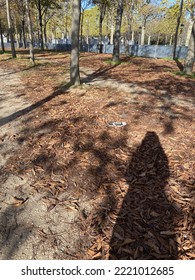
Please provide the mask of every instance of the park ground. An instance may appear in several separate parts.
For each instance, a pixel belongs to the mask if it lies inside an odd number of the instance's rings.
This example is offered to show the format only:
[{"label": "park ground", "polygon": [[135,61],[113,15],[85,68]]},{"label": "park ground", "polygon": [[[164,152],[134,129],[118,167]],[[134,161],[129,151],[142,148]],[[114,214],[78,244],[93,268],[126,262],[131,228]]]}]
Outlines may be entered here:
[{"label": "park ground", "polygon": [[[70,57],[69,53],[43,52],[36,52],[36,66],[29,65],[27,51],[19,51],[17,59],[12,60],[9,53],[0,55],[0,124],[1,128],[0,137],[1,156],[0,160],[1,192],[0,207],[0,259],[195,259],[195,214],[194,210],[195,202],[195,81],[193,77],[181,75],[175,62],[171,60],[128,57],[123,57],[119,65],[112,64],[110,55],[90,54],[82,53],[80,59],[81,85],[77,87],[69,87],[69,63]],[[110,122],[122,122],[125,126],[111,126]]]}]

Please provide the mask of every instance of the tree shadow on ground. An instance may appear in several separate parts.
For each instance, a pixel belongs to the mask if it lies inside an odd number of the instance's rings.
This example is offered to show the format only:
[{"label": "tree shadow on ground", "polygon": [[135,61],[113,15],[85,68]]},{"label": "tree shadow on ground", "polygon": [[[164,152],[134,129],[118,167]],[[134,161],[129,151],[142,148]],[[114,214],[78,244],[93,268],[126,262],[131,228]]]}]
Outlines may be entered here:
[{"label": "tree shadow on ground", "polygon": [[169,175],[169,166],[167,157],[161,145],[158,137],[155,132],[147,132],[141,144],[136,150],[131,159],[125,175],[129,186],[127,193],[124,199],[114,227],[110,244],[110,259],[177,259],[177,244],[175,240],[174,223],[174,210],[167,198],[165,189]]},{"label": "tree shadow on ground", "polygon": [[174,59],[176,63],[176,64],[180,71],[183,71],[184,69],[184,65],[180,62],[178,58]]},{"label": "tree shadow on ground", "polygon": [[31,105],[14,113],[8,116],[4,117],[0,119],[0,127],[14,120],[31,112],[48,102],[60,95],[63,94],[70,88],[71,84],[72,83],[67,83],[66,85],[58,88],[50,95]]},{"label": "tree shadow on ground", "polygon": [[1,208],[0,217],[0,259],[8,260],[13,258],[18,249],[27,239],[32,232],[32,227],[28,226],[24,223],[18,223],[18,222],[17,218],[20,212],[20,208],[13,206],[15,205],[8,205],[3,212]]}]

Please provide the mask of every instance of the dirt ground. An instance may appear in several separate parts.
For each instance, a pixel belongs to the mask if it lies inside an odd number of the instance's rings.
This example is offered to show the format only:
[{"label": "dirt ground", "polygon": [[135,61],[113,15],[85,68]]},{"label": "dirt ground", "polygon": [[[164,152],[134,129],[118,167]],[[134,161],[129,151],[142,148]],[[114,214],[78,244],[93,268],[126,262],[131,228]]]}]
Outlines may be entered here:
[{"label": "dirt ground", "polygon": [[[8,54],[0,55],[0,147],[1,151],[0,160],[1,193],[0,206],[0,259],[195,259],[195,233],[195,126],[194,122],[195,110],[195,79],[176,75],[178,70],[174,61],[142,58],[123,58],[120,65],[112,65],[110,55],[81,54],[81,69],[82,85],[73,89],[69,84],[69,54],[50,52],[36,53],[36,67],[29,66],[26,51],[20,51],[17,60],[10,60]],[[110,122],[123,122],[124,126],[111,126]]]}]

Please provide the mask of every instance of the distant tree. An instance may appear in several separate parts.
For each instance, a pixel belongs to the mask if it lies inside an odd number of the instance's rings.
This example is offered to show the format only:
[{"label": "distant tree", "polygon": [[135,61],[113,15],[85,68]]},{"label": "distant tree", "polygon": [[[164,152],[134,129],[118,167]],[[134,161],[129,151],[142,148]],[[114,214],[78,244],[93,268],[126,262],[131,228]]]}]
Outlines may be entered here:
[{"label": "distant tree", "polygon": [[112,58],[113,62],[118,63],[120,60],[120,46],[121,28],[122,18],[123,12],[124,0],[118,0],[118,5],[117,9],[116,22],[115,28],[114,41],[113,56]]},{"label": "distant tree", "polygon": [[[44,17],[47,12],[48,12],[48,9],[55,9],[60,8],[60,7],[57,0],[56,1],[52,0],[34,0],[34,2],[38,12],[39,26],[39,35],[41,46],[41,50],[44,50]],[[47,21],[45,21],[45,24],[47,24]]]},{"label": "distant tree", "polygon": [[3,31],[1,19],[0,20],[0,33],[1,47],[3,54],[5,51],[4,43],[3,38]]},{"label": "distant tree", "polygon": [[140,44],[143,45],[145,44],[145,35],[147,24],[148,22],[152,22],[153,21],[157,18],[159,13],[159,9],[156,5],[152,4],[150,4],[151,1],[147,0],[149,1],[142,0],[138,6],[138,19],[140,19],[140,28],[139,26],[141,33]]},{"label": "distant tree", "polygon": [[27,19],[28,25],[29,41],[30,56],[30,60],[33,65],[34,63],[34,54],[33,39],[33,34],[32,27],[31,16],[30,11],[29,0],[25,0],[26,2],[26,7]]},{"label": "distant tree", "polygon": [[22,39],[24,48],[26,48],[26,7],[25,0],[15,0],[12,4],[11,9],[14,10],[17,16],[16,17],[16,23],[15,25],[19,27],[20,32],[20,36]]},{"label": "distant tree", "polygon": [[195,58],[195,4],[194,0],[189,0],[188,10],[190,14],[190,20],[192,24],[191,25],[191,34],[189,43],[188,48],[188,52],[184,63],[184,67],[183,72],[187,74],[191,74],[193,73],[193,69]]},{"label": "distant tree", "polygon": [[176,53],[177,43],[179,30],[181,21],[182,14],[183,10],[183,6],[184,2],[185,1],[181,0],[180,3],[179,13],[177,19],[177,24],[175,33],[175,37],[173,51],[173,59],[176,59]]},{"label": "distant tree", "polygon": [[97,5],[98,5],[100,13],[99,20],[99,52],[102,53],[103,51],[103,47],[102,43],[103,39],[102,26],[103,28],[103,21],[105,17],[107,7],[110,5],[110,0],[93,0],[93,3]]},{"label": "distant tree", "polygon": [[35,1],[38,11],[39,22],[39,26],[40,30],[39,28],[39,33],[41,44],[41,50],[44,50],[44,46],[43,35],[43,20],[42,5],[41,0],[37,0]]},{"label": "distant tree", "polygon": [[10,8],[10,4],[9,0],[6,0],[6,5],[7,17],[8,27],[8,31],[10,36],[11,44],[12,58],[16,58],[16,53],[15,49],[14,40],[13,30],[11,17]]},{"label": "distant tree", "polygon": [[72,85],[79,85],[80,83],[79,63],[79,40],[80,26],[81,6],[81,0],[72,0],[72,20],[71,39],[71,52],[70,71],[70,80]]},{"label": "distant tree", "polygon": [[81,23],[80,30],[80,35],[81,39],[80,42],[82,46],[83,43],[83,34],[84,18],[85,12],[88,7],[89,7],[89,3],[91,2],[87,1],[81,1],[81,14],[80,25]]}]

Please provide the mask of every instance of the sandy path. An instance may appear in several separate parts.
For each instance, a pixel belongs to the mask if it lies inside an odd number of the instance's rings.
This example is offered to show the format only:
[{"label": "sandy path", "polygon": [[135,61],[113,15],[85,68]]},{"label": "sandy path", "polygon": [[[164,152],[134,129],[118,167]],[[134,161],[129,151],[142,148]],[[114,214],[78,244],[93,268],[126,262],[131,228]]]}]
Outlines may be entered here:
[{"label": "sandy path", "polygon": [[[20,143],[17,140],[24,126],[24,121],[28,114],[28,110],[31,106],[24,98],[23,94],[24,90],[19,73],[13,73],[0,69],[0,259],[51,259],[70,258],[67,252],[71,252],[73,256],[77,247],[75,244],[80,237],[79,232],[74,223],[74,222],[79,213],[64,211],[63,206],[56,207],[49,213],[47,205],[43,199],[46,194],[35,192],[31,185],[33,178],[29,174],[23,175],[17,174],[5,168],[6,163],[13,153],[17,152],[22,148]],[[24,111],[27,107],[27,113]]]}]

